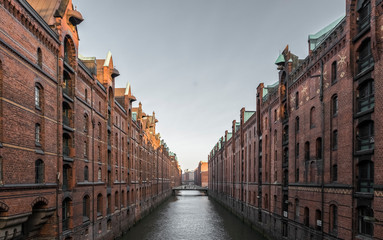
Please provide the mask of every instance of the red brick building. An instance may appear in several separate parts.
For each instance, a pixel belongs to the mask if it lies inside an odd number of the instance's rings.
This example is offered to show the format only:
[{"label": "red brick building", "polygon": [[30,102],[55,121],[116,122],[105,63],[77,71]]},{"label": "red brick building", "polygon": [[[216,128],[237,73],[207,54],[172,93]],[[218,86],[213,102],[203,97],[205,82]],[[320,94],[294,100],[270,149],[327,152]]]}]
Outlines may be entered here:
[{"label": "red brick building", "polygon": [[0,185],[0,239],[114,239],[171,194],[171,187],[180,185],[181,172],[175,154],[171,153],[164,142],[155,131],[156,117],[143,114],[141,104],[137,110],[132,108],[132,102],[136,100],[132,94],[130,85],[123,89],[115,88],[115,82],[120,74],[114,65],[111,53],[104,59],[79,57],[77,25],[83,20],[81,13],[73,9],[72,0],[0,0]]},{"label": "red brick building", "polygon": [[256,112],[240,111],[240,122],[234,121],[231,132],[226,131],[225,136],[220,139],[209,155],[209,195],[233,209],[236,213],[249,221],[253,226],[278,239],[383,239],[383,187],[383,179],[379,171],[383,168],[382,137],[383,123],[380,117],[383,104],[381,80],[383,79],[382,65],[383,49],[383,4],[381,0],[346,0],[346,16],[339,19],[317,33],[309,36],[309,55],[304,59],[299,59],[286,47],[275,63],[279,71],[279,79],[272,86],[265,86],[261,83],[257,89]]},{"label": "red brick building", "polygon": [[203,187],[208,187],[208,162],[204,162],[200,161],[197,168],[194,171],[194,184]]}]

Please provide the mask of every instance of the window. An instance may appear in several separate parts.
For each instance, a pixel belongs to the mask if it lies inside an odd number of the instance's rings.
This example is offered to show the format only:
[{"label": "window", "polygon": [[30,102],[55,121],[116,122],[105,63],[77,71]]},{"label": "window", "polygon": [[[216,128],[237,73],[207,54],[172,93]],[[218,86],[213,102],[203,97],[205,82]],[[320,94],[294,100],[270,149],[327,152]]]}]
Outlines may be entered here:
[{"label": "window", "polygon": [[38,48],[37,51],[37,64],[41,69],[42,67],[42,53],[41,48]]},{"label": "window", "polygon": [[40,145],[41,136],[40,131],[41,133],[41,128],[40,124],[36,124],[35,127],[35,141],[36,145]]},{"label": "window", "polygon": [[107,215],[110,215],[111,213],[112,202],[111,199],[111,194],[108,194],[107,197],[107,205],[106,203],[107,209]]},{"label": "window", "polygon": [[299,107],[299,94],[298,90],[295,94],[295,108],[298,109]]},{"label": "window", "polygon": [[41,110],[42,106],[42,87],[40,85],[36,84],[35,87],[35,108],[39,110]]},{"label": "window", "polygon": [[310,160],[310,143],[307,141],[305,144],[305,160],[308,161]]},{"label": "window", "polygon": [[99,195],[98,193],[97,200],[97,216],[102,216],[103,214],[103,198],[101,192]]},{"label": "window", "polygon": [[289,127],[290,126],[286,125],[283,130],[283,144],[284,144],[288,143],[289,139]]},{"label": "window", "polygon": [[102,131],[101,123],[99,121],[98,124],[98,139],[101,139],[101,135]]},{"label": "window", "polygon": [[100,167],[98,170],[98,181],[102,181],[102,172]]},{"label": "window", "polygon": [[88,145],[87,141],[84,141],[84,157],[87,158],[87,157],[88,153],[87,155],[88,151]]},{"label": "window", "polygon": [[337,164],[334,164],[332,167],[332,181],[335,182],[337,181],[338,177],[338,168]]},{"label": "window", "polygon": [[117,191],[115,193],[115,209],[116,211],[119,207],[119,195]]},{"label": "window", "polygon": [[70,155],[71,139],[70,135],[66,133],[64,133],[63,136],[63,155],[67,157],[71,156]]},{"label": "window", "polygon": [[89,179],[89,171],[88,166],[85,166],[84,169],[84,181],[88,181]]},{"label": "window", "polygon": [[358,233],[365,235],[372,236],[373,234],[373,223],[370,221],[368,220],[374,217],[374,214],[372,209],[366,206],[364,206],[358,208]]},{"label": "window", "polygon": [[333,117],[337,116],[338,112],[338,99],[337,95],[334,95],[332,98],[332,115]]},{"label": "window", "polygon": [[85,197],[84,195],[83,202],[83,222],[89,221],[90,215],[90,199],[88,195],[86,195]]},{"label": "window", "polygon": [[98,146],[98,161],[102,160],[101,159],[101,148],[102,147]]},{"label": "window", "polygon": [[317,138],[316,141],[316,158],[318,159],[322,159],[322,138]]},{"label": "window", "polygon": [[357,59],[358,65],[358,73],[360,73],[368,69],[373,66],[374,62],[371,50],[371,43],[370,39],[368,39],[364,41],[359,48],[358,53],[358,61]]},{"label": "window", "polygon": [[296,143],[295,154],[297,160],[299,157],[299,143]]},{"label": "window", "polygon": [[295,182],[299,182],[299,168],[297,168],[295,174]]},{"label": "window", "polygon": [[0,184],[3,184],[3,159],[0,155]]},{"label": "window", "polygon": [[358,148],[357,148],[359,151],[368,150],[374,149],[374,122],[372,121],[365,121],[358,125],[357,132],[357,136]]},{"label": "window", "polygon": [[295,201],[295,221],[299,221],[300,211],[299,203],[299,199],[296,198]]},{"label": "window", "polygon": [[63,83],[62,85],[63,89],[63,94],[64,92],[67,96],[71,97],[72,95],[72,91],[71,89],[72,83],[70,74],[66,71],[64,71],[63,78]]},{"label": "window", "polygon": [[338,131],[336,130],[334,130],[332,136],[332,150],[337,150],[338,148]]},{"label": "window", "polygon": [[299,132],[300,125],[299,124],[299,117],[296,117],[295,125],[295,129],[296,133]]},{"label": "window", "polygon": [[362,112],[373,108],[374,106],[374,80],[371,79],[363,83],[358,87],[357,98],[358,108],[358,112]]},{"label": "window", "polygon": [[71,202],[70,198],[66,198],[62,203],[62,230],[64,231],[69,229],[70,225],[69,223],[71,215],[70,208]]},{"label": "window", "polygon": [[70,187],[70,183],[72,174],[71,171],[71,167],[69,165],[65,164],[63,167],[63,183],[62,187],[63,191],[67,191]]},{"label": "window", "polygon": [[336,205],[332,204],[331,206],[330,204],[330,232],[334,232],[333,233],[337,231],[338,225],[338,209]]},{"label": "window", "polygon": [[309,220],[310,216],[309,218],[309,208],[305,207],[304,212],[304,225],[308,227],[309,227],[309,222],[310,224]]},{"label": "window", "polygon": [[363,32],[362,31],[370,26],[370,21],[371,5],[369,0],[358,0],[357,10],[359,15],[357,20],[358,28],[359,32]]},{"label": "window", "polygon": [[334,61],[331,66],[331,83],[333,84],[337,82],[337,63],[338,62]]},{"label": "window", "polygon": [[358,165],[359,173],[358,188],[359,192],[366,192],[373,193],[374,175],[374,171],[373,162],[366,160],[368,161],[363,161]]},{"label": "window", "polygon": [[88,102],[88,91],[89,90],[85,89],[85,102]]},{"label": "window", "polygon": [[310,128],[314,128],[315,126],[315,107],[312,107],[310,111]]},{"label": "window", "polygon": [[35,183],[43,183],[44,181],[44,162],[40,159],[39,159],[35,161]]},{"label": "window", "polygon": [[69,127],[71,127],[71,109],[68,103],[67,102],[63,102],[63,124]]},{"label": "window", "polygon": [[316,230],[320,231],[322,228],[322,219],[321,221],[322,214],[320,210],[318,208],[315,213],[315,222]]},{"label": "window", "polygon": [[84,114],[84,132],[86,132],[86,134],[89,130],[89,126],[88,115],[86,114]]}]

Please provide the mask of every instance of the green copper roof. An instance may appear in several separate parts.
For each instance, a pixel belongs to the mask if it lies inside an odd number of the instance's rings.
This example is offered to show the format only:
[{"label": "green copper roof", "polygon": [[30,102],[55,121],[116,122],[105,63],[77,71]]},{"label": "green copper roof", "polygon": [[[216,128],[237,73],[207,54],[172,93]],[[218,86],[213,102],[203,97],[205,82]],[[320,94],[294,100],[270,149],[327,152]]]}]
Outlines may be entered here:
[{"label": "green copper roof", "polygon": [[285,63],[285,59],[283,54],[280,54],[276,61],[275,60],[275,64]]},{"label": "green copper roof", "polygon": [[310,50],[314,50],[328,35],[345,17],[346,16],[343,16],[339,18],[315,34],[313,34],[309,35],[310,49]]},{"label": "green copper roof", "polygon": [[245,111],[244,116],[244,122],[246,123],[251,117],[252,116],[254,115],[255,111]]},{"label": "green copper roof", "polygon": [[227,140],[230,140],[232,136],[232,133],[230,131],[227,135]]}]

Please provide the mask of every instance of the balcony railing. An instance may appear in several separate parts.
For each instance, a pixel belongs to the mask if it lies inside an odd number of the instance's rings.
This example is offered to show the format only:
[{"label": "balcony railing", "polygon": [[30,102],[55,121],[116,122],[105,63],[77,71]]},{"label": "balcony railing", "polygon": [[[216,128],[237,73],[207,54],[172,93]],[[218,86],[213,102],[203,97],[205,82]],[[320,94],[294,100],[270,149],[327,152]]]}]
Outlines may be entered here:
[{"label": "balcony railing", "polygon": [[363,98],[358,99],[358,110],[359,112],[363,112],[373,108],[374,106],[374,94],[372,94]]},{"label": "balcony railing", "polygon": [[358,137],[358,149],[359,151],[368,150],[374,149],[374,137],[372,136],[369,136],[365,137]]}]

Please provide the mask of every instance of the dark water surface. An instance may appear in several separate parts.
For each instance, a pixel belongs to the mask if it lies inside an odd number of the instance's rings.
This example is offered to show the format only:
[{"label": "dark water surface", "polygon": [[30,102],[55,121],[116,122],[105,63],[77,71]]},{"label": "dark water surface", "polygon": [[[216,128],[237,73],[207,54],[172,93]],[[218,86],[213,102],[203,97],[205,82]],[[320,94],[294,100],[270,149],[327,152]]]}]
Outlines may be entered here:
[{"label": "dark water surface", "polygon": [[179,195],[171,198],[148,216],[146,217],[131,229],[126,235],[121,238],[125,240],[198,240],[202,239],[223,240],[266,240],[259,233],[252,229],[247,225],[243,223],[236,217],[212,200],[209,200],[207,196],[201,196],[201,193],[197,191],[180,191]]}]

